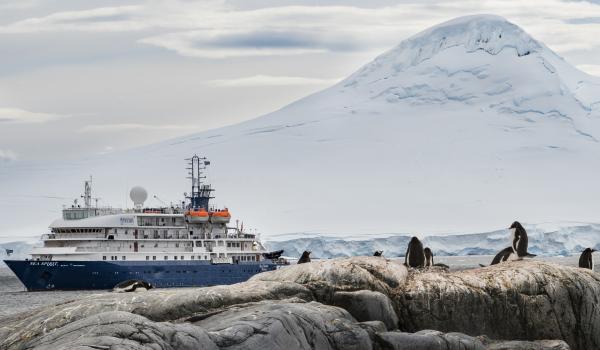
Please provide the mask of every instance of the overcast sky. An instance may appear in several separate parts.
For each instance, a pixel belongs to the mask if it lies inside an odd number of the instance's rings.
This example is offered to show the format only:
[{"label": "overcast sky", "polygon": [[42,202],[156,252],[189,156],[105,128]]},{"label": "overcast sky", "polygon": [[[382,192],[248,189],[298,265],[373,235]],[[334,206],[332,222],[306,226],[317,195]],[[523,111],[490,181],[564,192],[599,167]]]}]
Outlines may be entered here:
[{"label": "overcast sky", "polygon": [[109,152],[235,123],[268,113],[306,95],[331,85],[407,37],[432,25],[461,15],[485,13],[498,14],[519,25],[574,65],[591,74],[600,75],[600,1],[422,1],[397,1],[377,0],[361,1],[259,0],[207,1],[126,1],[0,0],[0,167],[7,162],[37,159],[70,159]]}]

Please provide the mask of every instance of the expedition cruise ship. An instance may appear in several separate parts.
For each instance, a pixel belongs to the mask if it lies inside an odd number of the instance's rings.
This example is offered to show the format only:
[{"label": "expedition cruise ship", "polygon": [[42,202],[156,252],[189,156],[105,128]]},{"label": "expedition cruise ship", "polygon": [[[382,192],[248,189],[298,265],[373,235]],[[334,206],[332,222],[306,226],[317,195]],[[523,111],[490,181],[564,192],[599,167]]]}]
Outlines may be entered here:
[{"label": "expedition cruise ship", "polygon": [[132,280],[145,281],[155,287],[180,287],[231,284],[244,281],[256,273],[277,269],[277,257],[282,252],[268,253],[255,234],[244,232],[243,228],[229,226],[231,215],[227,208],[216,209],[209,205],[213,188],[203,182],[203,172],[210,163],[207,159],[196,156],[189,159],[192,189],[181,204],[157,208],[145,208],[143,204],[147,198],[147,193],[142,187],[133,187],[130,196],[135,205],[135,209],[120,209],[92,206],[91,181],[85,181],[84,206],[75,203],[69,208],[64,208],[62,217],[51,224],[49,233],[42,236],[43,246],[31,250],[31,259],[4,261],[29,291],[53,290],[111,289],[123,282]]}]

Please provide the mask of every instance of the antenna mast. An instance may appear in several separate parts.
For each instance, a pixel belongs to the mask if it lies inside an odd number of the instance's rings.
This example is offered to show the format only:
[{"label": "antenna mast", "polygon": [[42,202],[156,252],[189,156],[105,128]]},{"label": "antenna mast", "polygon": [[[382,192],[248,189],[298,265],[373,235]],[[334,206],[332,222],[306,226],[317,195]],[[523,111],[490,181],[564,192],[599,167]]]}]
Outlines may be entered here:
[{"label": "antenna mast", "polygon": [[84,195],[80,196],[84,199],[84,202],[85,208],[91,208],[92,194],[91,195],[92,187],[92,176],[90,176],[89,180],[86,180],[85,182]]},{"label": "antenna mast", "polygon": [[186,168],[189,170],[189,179],[191,179],[192,185],[191,193],[189,197],[190,201],[190,208],[197,209],[204,208],[205,210],[209,210],[209,200],[215,197],[211,197],[211,192],[214,191],[209,184],[204,184],[202,180],[206,178],[203,174],[203,170],[205,170],[210,163],[206,157],[201,157],[195,155],[191,158],[187,159],[190,163],[190,167]]}]

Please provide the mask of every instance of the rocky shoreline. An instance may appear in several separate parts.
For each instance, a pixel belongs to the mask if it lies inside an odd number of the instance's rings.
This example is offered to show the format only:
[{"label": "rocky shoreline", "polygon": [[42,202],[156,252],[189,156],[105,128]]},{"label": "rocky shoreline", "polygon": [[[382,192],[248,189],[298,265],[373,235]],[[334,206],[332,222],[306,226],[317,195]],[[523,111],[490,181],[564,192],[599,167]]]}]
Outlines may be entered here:
[{"label": "rocky shoreline", "polygon": [[374,257],[353,257],[336,259],[291,266],[276,271],[259,274],[246,282],[230,286],[182,289],[164,289],[138,293],[103,293],[10,316],[0,321],[0,349],[104,349],[117,348],[150,349],[283,349],[600,349],[600,276],[592,271],[531,260],[518,261],[466,271],[451,272],[435,269],[408,269],[397,261]]}]

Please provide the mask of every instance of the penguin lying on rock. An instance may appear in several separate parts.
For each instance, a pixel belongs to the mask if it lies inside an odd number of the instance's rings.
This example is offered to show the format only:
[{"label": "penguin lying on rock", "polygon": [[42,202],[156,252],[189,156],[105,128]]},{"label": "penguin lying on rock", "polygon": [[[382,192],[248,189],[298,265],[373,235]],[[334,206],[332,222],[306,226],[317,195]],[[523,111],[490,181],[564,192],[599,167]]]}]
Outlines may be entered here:
[{"label": "penguin lying on rock", "polygon": [[383,256],[383,250],[379,250],[375,251],[375,252],[373,256],[379,257]]},{"label": "penguin lying on rock", "polygon": [[441,268],[449,270],[449,266],[445,264],[439,263],[434,263],[433,258],[433,254],[430,248],[426,247],[425,249],[424,247],[424,252],[426,260],[425,265],[427,267],[441,267]]},{"label": "penguin lying on rock", "polygon": [[113,289],[114,292],[129,292],[142,291],[146,291],[153,288],[152,284],[142,280],[128,280],[118,283]]},{"label": "penguin lying on rock", "polygon": [[530,258],[537,256],[535,254],[531,254],[527,252],[528,244],[528,239],[526,230],[523,227],[517,220],[510,227],[512,234],[512,248],[515,254],[517,254],[519,261],[525,257]]},{"label": "penguin lying on rock", "polygon": [[593,253],[597,251],[596,249],[590,248],[586,248],[582,253],[579,260],[579,267],[582,268],[591,269],[593,272],[594,270]]},{"label": "penguin lying on rock", "polygon": [[298,261],[297,264],[307,263],[311,262],[310,256],[311,252],[312,251],[304,251]]},{"label": "penguin lying on rock", "polygon": [[[505,248],[498,253],[493,259],[490,265],[490,266],[493,265],[498,264],[502,262],[508,261],[510,258],[515,256],[512,246]],[[482,267],[486,267],[486,265],[480,264],[478,264]]]},{"label": "penguin lying on rock", "polygon": [[408,245],[407,251],[405,257],[405,262],[404,264],[408,267],[412,267],[416,268],[425,266],[425,255],[422,243],[420,241],[417,237],[412,237]]}]

